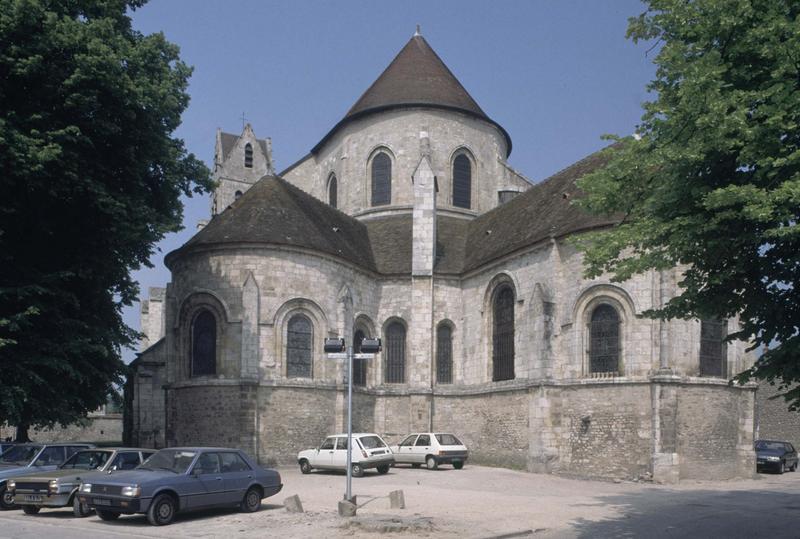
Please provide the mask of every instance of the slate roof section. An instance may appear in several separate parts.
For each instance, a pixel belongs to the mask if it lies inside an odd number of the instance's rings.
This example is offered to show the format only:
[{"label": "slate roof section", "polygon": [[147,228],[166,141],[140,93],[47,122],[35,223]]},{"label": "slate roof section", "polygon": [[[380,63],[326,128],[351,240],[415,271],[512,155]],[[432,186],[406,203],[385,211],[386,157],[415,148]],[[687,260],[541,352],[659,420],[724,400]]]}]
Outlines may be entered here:
[{"label": "slate roof section", "polygon": [[[178,257],[197,246],[212,246],[233,243],[282,245],[305,248],[341,258],[365,269],[385,275],[410,275],[412,259],[412,217],[410,213],[360,221],[345,214],[276,176],[265,176],[223,212],[215,217],[181,248],[168,254],[165,260],[168,267]],[[582,176],[604,165],[607,159],[601,152],[597,152],[537,184],[507,203],[471,221],[440,214],[437,221],[437,257],[434,269],[437,274],[460,275],[549,238],[560,238],[573,233],[614,225],[620,221],[619,217],[599,217],[584,212],[572,202],[582,194],[574,182]]]},{"label": "slate roof section", "polygon": [[320,201],[277,176],[266,176],[257,182],[227,209],[215,217],[201,230],[179,249],[168,254],[165,261],[168,266],[178,257],[197,246],[210,246],[234,243],[258,243],[306,248],[341,258],[369,270],[377,271],[365,224]]},{"label": "slate roof section", "polygon": [[[221,132],[222,155],[224,160],[228,157],[231,151],[241,136],[228,133]],[[262,152],[265,157],[269,158],[267,150],[266,140],[260,139],[256,139]]]},{"label": "slate roof section", "polygon": [[342,126],[352,120],[372,113],[391,109],[415,107],[431,107],[461,112],[488,122],[496,126],[506,139],[509,155],[512,147],[510,136],[498,123],[490,119],[421,35],[415,34],[383,72],[361,96],[342,119],[311,151],[316,154],[324,143]]},{"label": "slate roof section", "polygon": [[463,270],[468,271],[551,237],[558,238],[581,231],[613,225],[619,222],[619,217],[602,217],[590,214],[577,207],[572,202],[582,194],[575,182],[584,175],[603,166],[608,160],[601,150],[568,167],[534,186],[505,204],[486,213],[469,223],[467,238],[468,251],[465,258]]},{"label": "slate roof section", "polygon": [[[409,275],[412,268],[412,215],[405,214],[365,220],[378,272],[389,275]],[[469,220],[439,215],[437,221],[437,257],[434,268],[435,273],[460,275],[463,266],[465,243]]]}]

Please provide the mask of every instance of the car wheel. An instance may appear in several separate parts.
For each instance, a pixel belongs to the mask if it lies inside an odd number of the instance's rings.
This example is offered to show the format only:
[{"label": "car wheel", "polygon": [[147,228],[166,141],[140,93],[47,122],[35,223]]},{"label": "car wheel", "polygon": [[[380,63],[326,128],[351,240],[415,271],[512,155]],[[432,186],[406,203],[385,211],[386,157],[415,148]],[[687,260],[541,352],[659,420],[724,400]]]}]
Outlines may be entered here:
[{"label": "car wheel", "polygon": [[421,466],[421,464],[419,463],[412,463],[412,467],[415,468],[420,468]]},{"label": "car wheel", "polygon": [[795,472],[797,470],[798,466],[798,462],[795,462],[793,466],[790,469],[791,472]]},{"label": "car wheel", "polygon": [[0,510],[8,510],[16,508],[16,506],[14,503],[14,498],[13,494],[9,492],[4,484],[3,486],[0,486]]},{"label": "car wheel", "polygon": [[301,473],[305,474],[309,474],[312,469],[312,468],[308,461],[307,460],[304,460],[300,461],[300,467]]},{"label": "car wheel", "polygon": [[159,494],[153,501],[147,511],[147,518],[151,525],[157,526],[168,525],[173,521],[176,511],[176,504],[174,499],[168,494]]},{"label": "car wheel", "polygon": [[460,461],[454,461],[452,464],[454,468],[454,469],[459,470],[463,468],[464,464],[464,462]]},{"label": "car wheel", "polygon": [[120,514],[121,513],[110,511],[97,509],[96,512],[100,519],[106,521],[113,521],[119,518]]},{"label": "car wheel", "polygon": [[77,495],[73,499],[73,512],[74,516],[78,518],[82,518],[86,517],[90,515],[92,510],[86,504],[81,502]]},{"label": "car wheel", "polygon": [[377,470],[379,474],[384,474],[388,473],[389,469],[390,469],[390,465],[386,464],[387,465],[381,465],[377,466]]},{"label": "car wheel", "polygon": [[426,463],[427,469],[432,470],[436,470],[438,466],[438,464],[436,460],[433,456],[428,456],[426,459]]},{"label": "car wheel", "polygon": [[23,507],[23,511],[25,514],[32,515],[38,514],[41,508],[42,507],[30,505],[24,505]]},{"label": "car wheel", "polygon": [[353,478],[354,477],[362,477],[364,474],[364,470],[361,465],[357,463],[353,463],[351,469]]},{"label": "car wheel", "polygon": [[241,511],[250,513],[258,511],[261,507],[262,495],[261,490],[257,486],[252,486],[247,490],[241,503]]}]

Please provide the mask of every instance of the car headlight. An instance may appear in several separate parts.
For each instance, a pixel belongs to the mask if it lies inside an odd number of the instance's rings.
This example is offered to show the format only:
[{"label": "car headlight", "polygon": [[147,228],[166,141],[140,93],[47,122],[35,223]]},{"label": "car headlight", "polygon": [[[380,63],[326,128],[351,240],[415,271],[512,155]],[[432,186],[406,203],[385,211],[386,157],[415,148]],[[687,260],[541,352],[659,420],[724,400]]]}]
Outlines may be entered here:
[{"label": "car headlight", "polygon": [[121,492],[122,496],[137,497],[141,495],[141,487],[137,486],[126,486],[122,488]]},{"label": "car headlight", "polygon": [[780,461],[780,457],[774,456],[768,456],[765,458],[769,461],[776,461],[774,462]]},{"label": "car headlight", "polygon": [[92,484],[90,483],[82,483],[80,487],[80,492],[85,493],[91,493],[92,489]]},{"label": "car headlight", "polygon": [[9,480],[7,483],[7,488],[8,492],[12,492],[15,490],[16,484],[14,480]]},{"label": "car headlight", "polygon": [[51,495],[57,493],[58,489],[58,481],[56,480],[50,480],[49,482],[48,491]]}]

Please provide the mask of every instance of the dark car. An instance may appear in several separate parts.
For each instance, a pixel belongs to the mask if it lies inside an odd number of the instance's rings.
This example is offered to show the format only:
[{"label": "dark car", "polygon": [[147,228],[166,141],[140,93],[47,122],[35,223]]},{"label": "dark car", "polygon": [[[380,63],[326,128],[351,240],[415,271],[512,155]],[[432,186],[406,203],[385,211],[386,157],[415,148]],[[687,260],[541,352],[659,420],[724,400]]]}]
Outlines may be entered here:
[{"label": "dark car", "polygon": [[278,493],[282,488],[281,477],[277,471],[261,468],[241,450],[227,448],[170,448],[159,450],[134,470],[117,472],[112,475],[98,475],[84,479],[79,491],[80,502],[95,510],[102,520],[115,520],[122,514],[144,513],[152,525],[165,525],[171,523],[177,512],[189,511],[214,507],[238,507],[245,512],[255,512],[260,508],[262,499]]},{"label": "dark car", "polygon": [[92,448],[93,444],[71,443],[38,444],[29,443],[15,445],[0,455],[0,511],[15,508],[13,495],[7,489],[7,480],[12,477],[54,470],[68,458],[81,449]]},{"label": "dark car", "polygon": [[797,470],[798,466],[798,453],[790,442],[781,441],[757,440],[755,446],[757,461],[757,471],[771,471],[781,474],[788,470],[793,472]]},{"label": "dark car", "polygon": [[14,497],[15,504],[22,507],[25,514],[37,514],[42,507],[55,508],[69,506],[76,517],[87,517],[91,512],[87,507],[79,502],[77,492],[82,481],[97,472],[113,473],[119,471],[134,469],[156,451],[154,450],[135,448],[98,448],[78,451],[53,471],[36,473],[8,479],[7,488]]}]

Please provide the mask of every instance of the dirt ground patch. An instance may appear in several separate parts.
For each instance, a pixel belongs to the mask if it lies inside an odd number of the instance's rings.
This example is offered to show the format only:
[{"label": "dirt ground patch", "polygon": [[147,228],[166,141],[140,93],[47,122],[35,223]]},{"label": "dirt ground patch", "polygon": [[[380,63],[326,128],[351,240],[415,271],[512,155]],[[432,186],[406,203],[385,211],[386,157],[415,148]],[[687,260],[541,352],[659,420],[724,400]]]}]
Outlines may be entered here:
[{"label": "dirt ground patch", "polygon": [[[337,515],[337,502],[344,496],[345,478],[344,474],[317,472],[302,476],[296,468],[280,468],[284,483],[284,491],[265,501],[263,509],[254,515],[221,510],[183,515],[167,529],[150,527],[142,515],[124,517],[115,522],[102,522],[97,518],[73,519],[69,510],[44,510],[35,517],[16,511],[0,513],[0,537],[31,538],[55,533],[65,539],[103,537],[223,537],[227,539],[271,536],[291,539],[313,537],[435,537],[440,538],[539,537],[797,537],[797,516],[800,512],[800,473],[760,476],[755,480],[685,483],[675,486],[634,483],[612,483],[572,479],[470,465],[459,471],[446,466],[436,470],[396,467],[384,476],[370,471],[363,478],[353,478],[353,493],[357,495],[359,507],[356,518],[342,518]],[[301,500],[305,513],[289,513],[282,505],[284,498],[297,494]],[[388,495],[393,490],[403,490],[406,509],[391,509]]]}]

